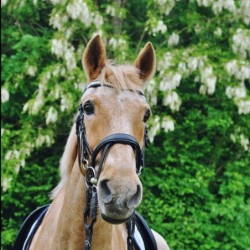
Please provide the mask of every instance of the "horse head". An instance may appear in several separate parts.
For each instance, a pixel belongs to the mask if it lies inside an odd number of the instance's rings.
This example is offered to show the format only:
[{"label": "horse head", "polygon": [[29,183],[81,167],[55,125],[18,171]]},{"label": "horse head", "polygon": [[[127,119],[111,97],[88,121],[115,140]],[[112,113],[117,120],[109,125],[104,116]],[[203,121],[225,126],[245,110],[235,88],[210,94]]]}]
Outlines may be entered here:
[{"label": "horse head", "polygon": [[141,167],[143,150],[145,142],[146,122],[150,115],[150,108],[143,94],[143,89],[147,81],[153,76],[155,68],[155,54],[154,49],[151,43],[147,43],[137,57],[133,65],[115,65],[106,59],[106,51],[99,34],[90,40],[86,48],[82,59],[83,65],[90,83],[86,89],[81,99],[81,108],[84,130],[84,139],[86,142],[84,154],[87,161],[92,163],[93,175],[96,173],[98,181],[95,183],[98,196],[99,209],[103,219],[114,224],[121,223],[129,219],[133,213],[135,208],[139,205],[142,199],[142,185],[138,176]]}]

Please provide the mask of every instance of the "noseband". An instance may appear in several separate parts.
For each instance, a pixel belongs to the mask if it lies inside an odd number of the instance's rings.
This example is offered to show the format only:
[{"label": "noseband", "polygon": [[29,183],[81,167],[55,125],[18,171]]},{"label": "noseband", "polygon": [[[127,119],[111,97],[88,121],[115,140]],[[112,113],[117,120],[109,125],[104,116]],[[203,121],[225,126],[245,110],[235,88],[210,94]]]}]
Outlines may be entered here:
[{"label": "noseband", "polygon": [[[136,156],[136,171],[139,176],[144,166],[144,146],[147,146],[148,140],[147,127],[145,127],[144,140],[144,145],[142,149],[136,139],[132,136],[128,134],[120,133],[113,134],[106,137],[98,144],[94,150],[91,149],[87,140],[86,134],[86,130],[84,122],[84,112],[82,104],[80,104],[79,111],[76,121],[76,129],[78,148],[78,158],[79,166],[81,173],[85,176],[87,189],[86,190],[86,201],[84,215],[84,222],[86,234],[85,246],[85,250],[91,249],[92,234],[93,230],[93,226],[96,220],[97,210],[97,190],[96,186],[102,170],[103,164],[108,153],[111,147],[115,144],[122,144],[131,146]],[[90,88],[94,88],[103,87],[114,88],[110,85],[102,84],[99,82],[92,82],[85,90],[85,91]],[[101,155],[99,163],[98,171],[97,174],[95,170],[96,162],[96,158],[101,151]],[[143,95],[142,91],[136,91],[139,95]],[[129,89],[127,90],[135,92]],[[88,159],[90,160],[90,166]]]}]

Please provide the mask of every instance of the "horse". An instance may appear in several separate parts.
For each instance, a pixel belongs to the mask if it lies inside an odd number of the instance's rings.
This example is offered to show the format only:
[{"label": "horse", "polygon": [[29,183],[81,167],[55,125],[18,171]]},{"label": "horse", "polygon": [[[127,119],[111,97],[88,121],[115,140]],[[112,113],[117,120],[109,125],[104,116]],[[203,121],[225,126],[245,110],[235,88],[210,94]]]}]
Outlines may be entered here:
[{"label": "horse", "polygon": [[143,93],[143,89],[147,81],[154,76],[156,56],[152,43],[148,42],[138,55],[133,65],[116,65],[106,58],[106,51],[100,35],[96,35],[88,43],[83,54],[82,61],[88,80],[88,84],[81,98],[76,120],[72,126],[60,163],[60,170],[61,180],[51,194],[52,202],[40,216],[39,223],[36,227],[36,231],[32,233],[32,239],[26,248],[31,250],[80,249],[107,250],[144,249],[168,250],[169,248],[162,236],[152,229],[147,230],[150,236],[144,238],[154,238],[155,248],[148,246],[139,234],[137,241],[135,235],[139,233],[134,220],[136,207],[141,203],[143,190],[139,175],[143,167],[143,156],[147,132],[146,123],[150,116],[150,108]]}]

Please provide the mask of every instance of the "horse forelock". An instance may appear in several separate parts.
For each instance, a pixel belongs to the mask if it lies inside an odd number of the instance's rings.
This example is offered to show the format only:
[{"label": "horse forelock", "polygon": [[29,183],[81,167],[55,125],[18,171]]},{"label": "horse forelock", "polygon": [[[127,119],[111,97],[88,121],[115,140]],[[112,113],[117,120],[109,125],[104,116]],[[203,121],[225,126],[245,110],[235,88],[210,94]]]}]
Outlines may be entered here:
[{"label": "horse forelock", "polygon": [[116,65],[111,61],[107,61],[107,62],[101,73],[97,79],[102,83],[105,84],[110,84],[118,91],[126,89],[137,90],[143,90],[144,84],[142,80],[140,78],[140,73],[139,69],[132,65]]}]

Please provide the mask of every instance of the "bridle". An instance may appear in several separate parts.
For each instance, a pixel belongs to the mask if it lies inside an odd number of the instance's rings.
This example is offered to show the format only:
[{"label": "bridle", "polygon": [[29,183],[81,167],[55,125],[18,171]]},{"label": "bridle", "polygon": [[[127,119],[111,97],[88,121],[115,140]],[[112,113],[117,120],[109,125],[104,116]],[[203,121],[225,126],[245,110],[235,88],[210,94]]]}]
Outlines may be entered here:
[{"label": "bridle", "polygon": [[[131,146],[135,152],[136,156],[136,171],[139,176],[144,166],[144,147],[148,145],[148,137],[147,128],[145,125],[144,141],[144,145],[142,149],[136,139],[132,136],[128,134],[120,133],[113,134],[106,137],[98,144],[94,150],[90,148],[86,135],[86,130],[84,122],[84,110],[82,104],[80,104],[78,115],[76,121],[76,129],[78,148],[78,158],[79,166],[81,173],[85,176],[86,184],[86,200],[84,214],[84,223],[86,235],[85,244],[85,250],[90,250],[91,248],[92,236],[94,223],[96,222],[97,210],[98,199],[97,198],[97,188],[96,186],[102,170],[103,164],[108,153],[111,147],[115,144],[123,144]],[[128,232],[128,249],[133,249],[133,237],[132,233],[134,229],[134,225],[130,223],[127,224]],[[95,81],[88,85],[84,92],[90,88],[95,88],[102,87],[113,88],[113,86],[108,84],[103,84],[99,81]],[[96,158],[101,151],[101,155],[97,174],[95,170]],[[140,95],[144,96],[144,94],[140,91],[135,91]],[[134,90],[126,89],[126,90],[135,92]]]}]

